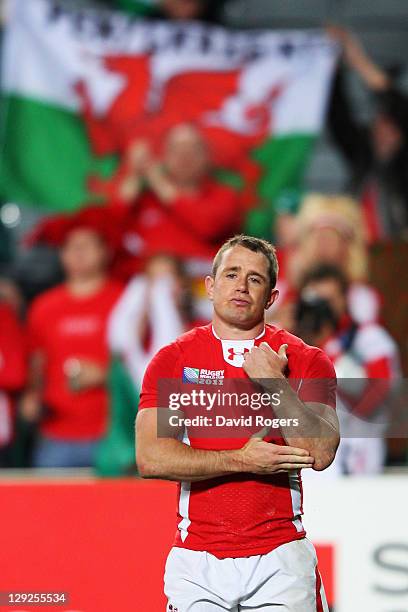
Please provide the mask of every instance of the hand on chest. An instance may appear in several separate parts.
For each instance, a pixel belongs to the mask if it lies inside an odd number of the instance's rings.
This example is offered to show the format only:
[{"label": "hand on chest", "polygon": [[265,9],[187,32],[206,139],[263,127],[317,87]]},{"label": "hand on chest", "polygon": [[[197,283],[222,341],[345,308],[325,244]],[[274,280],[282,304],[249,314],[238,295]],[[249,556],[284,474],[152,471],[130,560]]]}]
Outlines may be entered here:
[{"label": "hand on chest", "polygon": [[194,346],[183,354],[183,381],[191,383],[205,379],[209,385],[208,379],[218,380],[213,384],[222,384],[219,380],[230,379],[238,379],[281,378],[282,374],[288,378],[296,377],[300,378],[302,369],[292,350],[289,350],[289,362],[286,352],[288,346],[280,336],[275,339],[267,339],[264,333],[254,339],[220,339],[213,331],[214,339],[210,342],[204,342]]}]

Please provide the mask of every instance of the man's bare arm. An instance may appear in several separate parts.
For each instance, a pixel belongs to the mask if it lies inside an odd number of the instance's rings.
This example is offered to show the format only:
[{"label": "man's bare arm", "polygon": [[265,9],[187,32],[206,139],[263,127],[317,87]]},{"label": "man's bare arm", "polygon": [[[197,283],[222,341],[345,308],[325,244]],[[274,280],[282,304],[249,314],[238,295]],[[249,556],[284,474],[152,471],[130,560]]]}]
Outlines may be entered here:
[{"label": "man's bare arm", "polygon": [[302,402],[299,398],[286,379],[275,380],[284,391],[281,395],[281,404],[273,409],[276,418],[285,419],[296,419],[298,423],[297,427],[283,425],[280,429],[287,444],[308,450],[311,455],[315,457],[313,468],[317,471],[323,471],[333,462],[340,439],[339,434],[339,425],[337,415],[333,408],[324,404],[309,402]]},{"label": "man's bare arm", "polygon": [[176,439],[168,438],[158,438],[157,433],[157,409],[144,409],[139,412],[136,422],[136,459],[140,475],[144,478],[155,478],[176,481],[199,481],[239,473],[269,474],[286,472],[303,468],[312,467],[314,460],[306,450],[267,443],[256,437],[249,440],[243,448],[235,450],[218,451],[195,449]]}]

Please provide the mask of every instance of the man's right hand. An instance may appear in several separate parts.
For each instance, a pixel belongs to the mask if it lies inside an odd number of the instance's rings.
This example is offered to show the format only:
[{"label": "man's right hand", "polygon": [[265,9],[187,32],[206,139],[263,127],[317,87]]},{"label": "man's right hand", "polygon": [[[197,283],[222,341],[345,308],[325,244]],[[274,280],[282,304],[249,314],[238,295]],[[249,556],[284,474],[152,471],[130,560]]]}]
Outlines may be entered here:
[{"label": "man's right hand", "polygon": [[266,442],[258,437],[252,437],[243,448],[238,451],[245,472],[260,474],[270,474],[279,473],[313,467],[314,459],[307,450],[287,446],[283,446]]}]

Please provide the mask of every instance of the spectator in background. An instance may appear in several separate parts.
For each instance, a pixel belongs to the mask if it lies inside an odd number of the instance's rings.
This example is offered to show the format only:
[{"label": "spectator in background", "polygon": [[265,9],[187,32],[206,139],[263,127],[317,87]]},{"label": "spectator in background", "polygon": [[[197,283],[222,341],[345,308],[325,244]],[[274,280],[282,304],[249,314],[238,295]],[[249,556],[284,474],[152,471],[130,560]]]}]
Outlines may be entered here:
[{"label": "spectator in background", "polygon": [[[359,324],[352,320],[348,308],[348,280],[340,269],[331,265],[319,265],[306,272],[301,289],[301,302],[297,309],[297,322],[295,330],[305,341],[321,347],[331,359],[335,368],[338,379],[338,410],[342,439],[334,463],[329,469],[329,474],[369,474],[381,472],[385,461],[385,447],[384,438],[378,436],[386,431],[387,416],[383,409],[393,381],[400,376],[399,354],[396,344],[385,329],[377,323],[371,322]],[[355,379],[366,379],[364,384]]]},{"label": "spectator in background", "polygon": [[[287,319],[287,309],[292,317],[297,290],[306,271],[316,264],[330,264],[340,267],[348,282],[348,309],[353,320],[359,324],[374,322],[379,318],[380,300],[378,293],[367,283],[368,275],[368,257],[361,211],[356,201],[349,197],[340,195],[310,194],[303,201],[296,220],[296,242],[285,259],[285,276],[281,290],[281,306]],[[284,323],[293,329],[288,320]],[[279,318],[279,310],[273,315]]]},{"label": "spectator in background", "polygon": [[[178,258],[185,263],[187,273],[196,279],[202,279],[210,271],[212,258],[218,247],[225,238],[235,233],[240,227],[240,207],[238,195],[231,189],[215,181],[211,174],[211,164],[207,144],[198,129],[189,124],[181,124],[172,128],[166,137],[162,158],[154,156],[147,142],[136,142],[131,153],[132,164],[128,175],[124,178],[119,190],[120,196],[115,206],[123,211],[123,234],[122,247],[115,270],[117,274],[126,279],[143,270],[144,264],[151,256],[164,253]],[[198,317],[203,319],[209,316],[202,304],[208,309],[207,300],[197,299]]]},{"label": "spectator in background", "polygon": [[[343,52],[343,62],[338,71],[334,84],[328,115],[329,127],[334,140],[350,168],[350,181],[348,187],[362,203],[371,241],[393,238],[408,240],[408,97],[401,92],[391,76],[372,61],[367,55],[358,40],[347,30],[337,27],[328,27],[328,34],[341,45]],[[365,125],[358,121],[347,97],[344,82],[344,64],[356,72],[375,98],[377,105],[377,113],[371,125]]]},{"label": "spectator in background", "polygon": [[132,256],[136,256],[143,262],[156,253],[167,253],[184,259],[195,258],[210,259],[222,239],[236,229],[239,222],[238,198],[234,191],[211,178],[208,147],[198,129],[191,125],[183,124],[171,129],[166,138],[162,159],[155,158],[147,142],[135,142],[132,153],[132,165],[120,188],[120,201],[115,204],[127,207],[129,211],[125,219],[125,246]]},{"label": "spectator in background", "polygon": [[112,223],[106,210],[88,209],[70,218],[55,219],[45,223],[37,233],[36,240],[47,240],[53,244],[60,244],[61,259],[66,278],[64,283],[46,292],[35,299],[28,312],[28,334],[30,358],[29,384],[22,403],[22,414],[28,420],[40,419],[40,435],[34,455],[34,466],[39,467],[72,467],[92,465],[97,443],[106,430],[108,401],[106,387],[106,376],[109,358],[106,330],[109,315],[121,292],[121,286],[109,278],[108,269],[113,238]]},{"label": "spectator in background", "polygon": [[0,468],[10,466],[10,446],[13,438],[15,403],[17,393],[21,391],[26,381],[26,367],[24,334],[14,310],[7,302],[0,300]]},{"label": "spectator in background", "polygon": [[136,388],[139,393],[146,366],[154,354],[164,346],[168,344],[191,327],[191,313],[187,279],[184,274],[180,262],[174,258],[164,255],[157,255],[148,262],[144,273],[133,278],[126,288],[112,312],[109,325],[109,342],[112,352],[121,355]]},{"label": "spectator in background", "polygon": [[138,406],[140,389],[145,370],[153,355],[161,348],[192,327],[195,322],[192,321],[191,297],[187,278],[184,273],[182,265],[177,259],[164,255],[157,255],[148,262],[144,273],[133,278],[130,282],[113,310],[109,324],[109,342],[113,357],[109,380],[110,399],[111,403],[109,431],[98,451],[96,467],[99,475],[118,476],[136,472],[134,446],[134,421]]}]

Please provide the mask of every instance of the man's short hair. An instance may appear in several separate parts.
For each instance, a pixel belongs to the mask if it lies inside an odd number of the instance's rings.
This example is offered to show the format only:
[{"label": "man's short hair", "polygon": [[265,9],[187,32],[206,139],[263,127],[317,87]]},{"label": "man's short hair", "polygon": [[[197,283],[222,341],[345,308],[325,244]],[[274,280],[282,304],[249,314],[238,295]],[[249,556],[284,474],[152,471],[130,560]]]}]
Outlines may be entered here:
[{"label": "man's short hair", "polygon": [[257,253],[262,253],[268,261],[270,285],[271,289],[275,288],[279,269],[278,264],[275,247],[271,243],[266,240],[241,234],[233,237],[223,244],[214,258],[212,268],[212,275],[215,279],[216,274],[221,263],[222,258],[225,252],[233,247],[240,246]]},{"label": "man's short hair", "polygon": [[317,264],[308,270],[304,275],[301,282],[301,291],[306,288],[310,284],[325,281],[335,281],[340,286],[341,290],[344,295],[348,292],[349,282],[343,271],[338,267],[332,264]]}]

